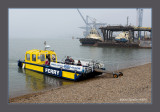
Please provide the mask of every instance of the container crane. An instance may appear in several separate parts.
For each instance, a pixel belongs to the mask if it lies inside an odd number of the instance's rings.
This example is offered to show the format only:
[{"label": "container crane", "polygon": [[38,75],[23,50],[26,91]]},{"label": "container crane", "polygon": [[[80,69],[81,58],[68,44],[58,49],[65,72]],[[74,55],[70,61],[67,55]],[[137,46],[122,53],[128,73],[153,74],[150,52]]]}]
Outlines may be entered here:
[{"label": "container crane", "polygon": [[83,16],[79,10],[78,8],[77,10],[82,18],[86,25],[85,30],[86,28],[85,38],[88,34],[88,25],[89,27],[88,20],[88,16],[86,16],[86,21]]},{"label": "container crane", "polygon": [[[102,26],[106,25],[106,23],[96,23],[96,19],[88,16],[87,14],[86,17],[86,21],[85,19],[79,10],[78,8],[77,10],[78,12],[86,25],[86,27],[79,27],[79,28],[87,30],[86,31],[86,32],[84,36],[86,37],[89,33],[89,29],[92,27],[96,28],[97,30],[100,34],[101,36],[102,34],[100,30],[99,27]],[[92,21],[91,23],[87,22],[89,21],[89,18],[91,22]]]},{"label": "container crane", "polygon": [[[137,27],[142,27],[143,17],[143,8],[137,8]],[[141,39],[141,31],[138,32],[139,37],[137,37]]]}]

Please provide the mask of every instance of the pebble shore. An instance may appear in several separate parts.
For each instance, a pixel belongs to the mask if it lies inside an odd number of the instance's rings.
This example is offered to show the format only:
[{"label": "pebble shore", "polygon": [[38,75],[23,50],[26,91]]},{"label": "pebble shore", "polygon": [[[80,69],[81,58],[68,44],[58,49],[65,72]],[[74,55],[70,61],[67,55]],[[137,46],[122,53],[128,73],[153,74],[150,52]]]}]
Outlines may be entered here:
[{"label": "pebble shore", "polygon": [[119,71],[122,71],[124,75],[120,77],[116,78],[112,78],[114,77],[110,74],[103,74],[99,76],[89,79],[77,82],[73,84],[65,86],[60,87],[56,89],[53,89],[40,92],[26,95],[9,99],[9,103],[151,103],[151,63],[147,64],[134,67],[121,70]]}]

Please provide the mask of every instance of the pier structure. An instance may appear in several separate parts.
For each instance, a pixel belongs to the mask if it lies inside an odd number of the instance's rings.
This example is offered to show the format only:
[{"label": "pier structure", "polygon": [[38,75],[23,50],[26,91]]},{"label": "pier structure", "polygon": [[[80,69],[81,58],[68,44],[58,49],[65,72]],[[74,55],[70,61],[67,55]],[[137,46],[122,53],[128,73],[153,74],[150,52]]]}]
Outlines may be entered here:
[{"label": "pier structure", "polygon": [[[129,44],[132,40],[133,43],[135,39],[135,31],[141,32],[139,31],[144,31],[144,35],[145,37],[145,33],[146,31],[150,32],[150,38],[152,38],[151,33],[151,28],[149,27],[141,27],[127,26],[107,26],[106,27],[102,27],[98,28],[102,30],[101,31],[103,34],[103,40],[104,42],[108,42],[113,41],[113,32],[124,31],[129,31],[129,42],[128,40]],[[140,35],[139,34],[141,33],[138,33],[138,39]]]}]

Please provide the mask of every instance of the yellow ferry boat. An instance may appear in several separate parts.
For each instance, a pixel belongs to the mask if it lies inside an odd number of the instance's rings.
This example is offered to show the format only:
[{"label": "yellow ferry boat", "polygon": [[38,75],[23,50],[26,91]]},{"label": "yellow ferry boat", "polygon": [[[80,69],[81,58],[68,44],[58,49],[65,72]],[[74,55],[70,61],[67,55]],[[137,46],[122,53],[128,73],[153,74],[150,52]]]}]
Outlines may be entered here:
[{"label": "yellow ferry boat", "polygon": [[[26,51],[25,55],[25,59],[24,61],[20,60],[18,62],[18,66],[22,68],[31,70],[37,72],[46,74],[51,75],[58,77],[67,79],[77,81],[75,80],[81,79],[85,77],[96,76],[94,75],[99,75],[103,72],[98,72],[94,70],[96,69],[100,69],[104,70],[104,66],[103,64],[92,61],[91,62],[81,61],[82,65],[80,67],[78,64],[78,60],[74,60],[74,63],[70,64],[66,64],[65,62],[59,62],[57,61],[57,57],[56,53],[52,50],[46,50],[46,47],[45,50],[41,50],[35,49],[27,51]],[[50,63],[49,65],[45,65],[46,59],[49,58],[50,58]]]}]

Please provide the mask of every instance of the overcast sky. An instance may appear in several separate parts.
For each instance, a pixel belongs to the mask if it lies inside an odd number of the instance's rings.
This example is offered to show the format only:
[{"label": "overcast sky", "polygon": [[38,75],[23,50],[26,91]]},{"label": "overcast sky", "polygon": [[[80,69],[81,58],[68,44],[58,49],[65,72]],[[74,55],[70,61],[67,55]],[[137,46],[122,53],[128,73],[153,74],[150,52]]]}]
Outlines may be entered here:
[{"label": "overcast sky", "polygon": [[[78,12],[77,9],[70,8],[68,9],[56,9],[52,8],[42,9],[44,8],[36,9],[24,9],[22,8],[18,9],[18,8],[14,9],[10,8],[12,9],[9,9],[9,38],[62,38],[67,37],[71,38],[72,36],[77,37],[83,37],[83,32],[84,30],[77,27],[85,26],[85,24]],[[116,24],[126,25],[127,23],[127,16],[129,16],[129,24],[136,26],[137,16],[136,8],[128,9],[114,9],[109,8],[95,9],[86,9],[82,8],[84,9],[79,9],[83,16],[86,18],[86,14],[87,15],[94,18],[99,22],[106,23],[112,25],[118,25]],[[143,21],[142,26],[145,27],[151,27],[151,20],[152,16],[151,9],[144,9],[143,12]]]}]

